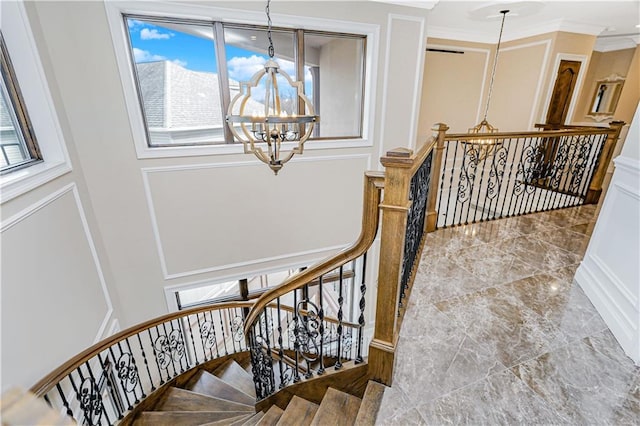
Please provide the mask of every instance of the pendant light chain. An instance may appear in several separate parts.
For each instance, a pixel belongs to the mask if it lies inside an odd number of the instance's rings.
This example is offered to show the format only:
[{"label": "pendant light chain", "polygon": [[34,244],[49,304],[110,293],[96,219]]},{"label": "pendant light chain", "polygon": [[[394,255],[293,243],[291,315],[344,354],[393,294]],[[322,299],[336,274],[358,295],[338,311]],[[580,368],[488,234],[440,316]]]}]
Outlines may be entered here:
[{"label": "pendant light chain", "polygon": [[487,100],[484,117],[483,121],[486,121],[489,109],[493,88],[494,81],[498,59],[500,46],[501,44],[501,39],[503,31],[506,15],[510,10],[503,10],[499,13],[503,14],[499,37],[496,49],[496,53],[494,59],[493,67],[492,72]]},{"label": "pendant light chain", "polygon": [[275,53],[272,38],[272,21],[270,15],[270,0],[268,0],[267,3],[265,10],[267,17],[268,26],[268,30],[267,33],[269,42],[268,53],[270,58],[273,59]]}]

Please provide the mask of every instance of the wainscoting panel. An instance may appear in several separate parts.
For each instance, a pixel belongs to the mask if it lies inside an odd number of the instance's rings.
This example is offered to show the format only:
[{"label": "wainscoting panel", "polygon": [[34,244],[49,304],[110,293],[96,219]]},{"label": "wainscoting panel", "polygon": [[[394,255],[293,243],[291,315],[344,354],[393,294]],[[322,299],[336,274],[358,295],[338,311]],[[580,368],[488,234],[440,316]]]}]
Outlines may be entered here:
[{"label": "wainscoting panel", "polygon": [[163,167],[142,169],[150,213],[165,280],[231,268],[338,249],[356,240],[361,222],[363,173],[369,166],[370,156],[366,154],[324,157],[298,157],[286,165],[277,177],[265,165],[253,160],[247,162]]},{"label": "wainscoting panel", "polygon": [[[2,222],[0,229],[2,240],[2,361],[3,383],[27,387],[67,359],[103,337],[112,318],[112,304],[104,279],[101,267],[75,184],[69,184],[14,216]],[[17,365],[35,366],[29,371],[18,371]]]}]

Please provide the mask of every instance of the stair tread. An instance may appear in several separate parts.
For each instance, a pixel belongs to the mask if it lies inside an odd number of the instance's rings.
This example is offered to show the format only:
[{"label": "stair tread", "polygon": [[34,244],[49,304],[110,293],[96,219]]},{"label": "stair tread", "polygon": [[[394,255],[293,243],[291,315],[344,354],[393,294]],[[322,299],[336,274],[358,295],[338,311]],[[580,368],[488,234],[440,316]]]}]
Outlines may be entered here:
[{"label": "stair tread", "polygon": [[243,404],[252,405],[255,403],[255,398],[245,393],[214,375],[204,370],[201,370],[195,374],[185,387],[185,389],[202,394]]},{"label": "stair tread", "polygon": [[247,419],[253,415],[249,414],[249,415],[246,414],[241,416],[225,419],[223,419],[218,421],[210,422],[199,425],[200,426],[210,426],[225,425],[229,426],[242,424]]},{"label": "stair tread", "polygon": [[319,405],[299,397],[295,395],[288,404],[277,424],[279,426],[305,426],[310,425],[318,409]]},{"label": "stair tread", "polygon": [[272,426],[276,425],[284,411],[277,406],[273,405],[258,422],[256,425],[259,426]]},{"label": "stair tread", "polygon": [[248,419],[252,418],[255,414],[254,412],[253,414],[247,415],[242,417],[237,420],[233,421],[229,426],[240,426],[245,423]]},{"label": "stair tread", "polygon": [[242,368],[242,366],[233,360],[229,360],[214,370],[213,374],[230,385],[236,388],[254,398],[256,397],[255,388],[252,376]]},{"label": "stair tread", "polygon": [[157,411],[249,411],[254,412],[254,406],[250,405],[242,404],[193,392],[185,389],[170,387],[165,392],[163,398],[155,409]]},{"label": "stair tread", "polygon": [[355,422],[355,426],[374,426],[386,387],[385,385],[373,381],[369,381],[362,399]]},{"label": "stair tread", "polygon": [[260,411],[255,414],[241,425],[244,426],[254,426],[264,417],[265,413],[266,412]]},{"label": "stair tread", "polygon": [[172,426],[176,425],[185,426],[196,426],[211,422],[233,418],[247,415],[247,411],[147,411],[140,414],[134,422],[132,426]]},{"label": "stair tread", "polygon": [[361,403],[361,399],[346,393],[332,388],[328,388],[312,421],[311,425],[331,425],[335,426],[342,425],[353,425],[356,418]]}]

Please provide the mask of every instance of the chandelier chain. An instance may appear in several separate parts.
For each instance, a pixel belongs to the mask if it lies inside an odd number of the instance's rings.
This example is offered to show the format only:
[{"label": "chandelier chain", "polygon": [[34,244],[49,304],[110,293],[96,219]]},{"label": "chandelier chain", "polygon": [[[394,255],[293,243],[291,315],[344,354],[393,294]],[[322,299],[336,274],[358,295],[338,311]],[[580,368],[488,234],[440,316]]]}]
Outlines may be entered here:
[{"label": "chandelier chain", "polygon": [[268,29],[267,33],[269,42],[268,53],[270,58],[273,59],[275,53],[272,38],[272,21],[270,15],[270,0],[268,0],[267,3],[265,10],[267,18],[268,25]]},{"label": "chandelier chain", "polygon": [[484,117],[483,120],[486,121],[488,114],[491,99],[493,88],[494,81],[498,59],[501,42],[505,20],[507,14],[510,10],[503,10],[499,12],[503,15],[497,46],[496,50],[490,82],[488,95],[486,104]]}]

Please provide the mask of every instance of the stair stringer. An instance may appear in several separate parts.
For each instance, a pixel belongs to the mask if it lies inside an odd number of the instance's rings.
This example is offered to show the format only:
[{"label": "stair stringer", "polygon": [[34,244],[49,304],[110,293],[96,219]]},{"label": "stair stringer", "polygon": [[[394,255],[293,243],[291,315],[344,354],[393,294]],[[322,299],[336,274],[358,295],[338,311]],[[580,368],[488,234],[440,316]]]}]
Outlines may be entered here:
[{"label": "stair stringer", "polygon": [[340,370],[335,370],[332,368],[328,368],[323,375],[301,380],[300,382],[289,385],[266,398],[257,402],[255,406],[257,411],[267,411],[273,404],[284,410],[294,395],[319,405],[326,392],[329,387],[345,392],[358,397],[362,398],[369,380],[368,365],[366,361],[359,364],[350,361],[344,363]]}]

